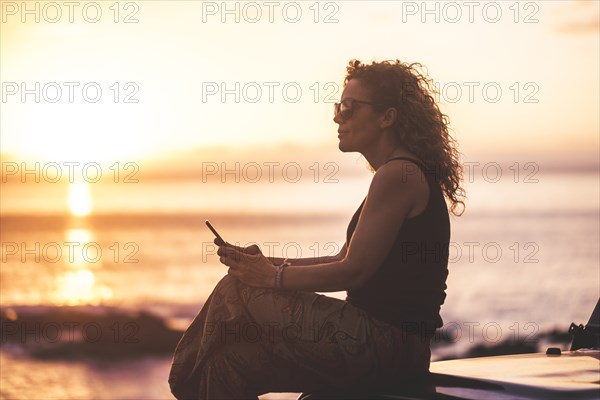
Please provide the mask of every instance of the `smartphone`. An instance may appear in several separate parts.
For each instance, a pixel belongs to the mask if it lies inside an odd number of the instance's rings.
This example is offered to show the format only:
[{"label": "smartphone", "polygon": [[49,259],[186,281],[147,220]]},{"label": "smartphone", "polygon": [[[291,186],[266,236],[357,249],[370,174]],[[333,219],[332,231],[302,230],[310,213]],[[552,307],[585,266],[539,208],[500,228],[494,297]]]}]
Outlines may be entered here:
[{"label": "smartphone", "polygon": [[207,226],[212,232],[216,237],[218,239],[224,244],[226,243],[224,240],[210,223],[208,220],[205,220],[205,223]]}]

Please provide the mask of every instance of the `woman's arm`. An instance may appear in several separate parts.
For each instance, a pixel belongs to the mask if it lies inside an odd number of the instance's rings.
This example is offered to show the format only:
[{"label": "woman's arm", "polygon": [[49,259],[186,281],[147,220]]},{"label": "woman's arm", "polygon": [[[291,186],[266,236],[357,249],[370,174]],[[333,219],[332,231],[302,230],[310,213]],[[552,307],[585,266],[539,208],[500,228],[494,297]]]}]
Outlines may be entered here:
[{"label": "woman's arm", "polygon": [[[327,264],[333,262],[342,260],[345,256],[347,251],[347,245],[348,244],[344,243],[343,247],[336,255],[330,256],[326,256],[302,258],[288,258],[287,261],[296,266],[303,266],[321,264]],[[278,257],[266,257],[273,265],[279,265],[283,264],[286,259]]]},{"label": "woman's arm", "polygon": [[[429,191],[426,179],[420,174],[406,174],[406,167],[403,161],[397,160],[380,167],[373,179],[357,225],[344,257],[338,261],[302,266],[289,266],[285,268],[283,276],[283,287],[289,289],[326,292],[351,289],[363,286],[373,275],[389,253],[401,226],[406,217],[414,210],[423,210],[428,201]],[[263,256],[246,256],[234,250],[224,248],[219,250],[221,261],[230,267],[229,273],[246,283],[255,286],[274,287],[277,268]]]},{"label": "woman's arm", "polygon": [[427,182],[422,174],[406,174],[407,168],[403,161],[389,162],[380,168],[375,175],[345,257],[339,261],[299,268],[292,266],[286,268],[283,277],[283,288],[328,292],[359,288],[369,280],[386,258],[393,245],[402,224],[413,210],[423,210],[430,196]]}]

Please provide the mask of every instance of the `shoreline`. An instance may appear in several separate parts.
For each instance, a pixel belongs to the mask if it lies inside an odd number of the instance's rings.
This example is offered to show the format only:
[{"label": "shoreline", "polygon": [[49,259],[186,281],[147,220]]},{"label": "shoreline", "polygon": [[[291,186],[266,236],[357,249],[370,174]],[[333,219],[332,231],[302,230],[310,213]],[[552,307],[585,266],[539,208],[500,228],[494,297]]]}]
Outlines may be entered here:
[{"label": "shoreline", "polygon": [[[201,306],[163,307],[160,313],[129,307],[103,306],[16,306],[12,307],[0,307],[0,323],[2,327],[0,350],[13,349],[14,354],[22,354],[38,360],[132,360],[147,356],[171,356],[185,329]],[[520,337],[510,336],[501,340],[489,341],[467,337],[448,329],[438,329],[432,340],[432,361],[495,355],[533,353],[543,351],[548,347],[559,347],[566,351],[571,341],[567,326],[544,330]]]}]

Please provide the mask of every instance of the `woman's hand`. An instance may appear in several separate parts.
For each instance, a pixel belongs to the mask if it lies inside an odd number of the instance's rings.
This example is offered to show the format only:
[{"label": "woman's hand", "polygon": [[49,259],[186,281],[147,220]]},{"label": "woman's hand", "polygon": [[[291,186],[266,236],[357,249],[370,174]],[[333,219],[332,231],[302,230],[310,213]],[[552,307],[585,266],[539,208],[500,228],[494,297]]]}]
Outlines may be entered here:
[{"label": "woman's hand", "polygon": [[252,245],[246,248],[242,248],[225,243],[226,244],[220,245],[217,253],[220,257],[220,262],[229,267],[228,273],[243,282],[251,286],[260,287],[275,287],[275,278],[277,267],[272,264],[261,252],[257,245]]},{"label": "woman's hand", "polygon": [[247,254],[256,254],[261,253],[260,249],[257,245],[253,245],[246,247],[242,247],[231,244],[227,242],[222,241],[217,238],[213,239],[213,243],[220,247],[226,247],[234,249],[240,252],[243,252]]},{"label": "woman's hand", "polygon": [[244,251],[250,254],[254,254],[254,247],[258,248],[258,246],[254,245],[245,248],[231,244],[227,242],[222,241],[217,238],[214,238],[213,243],[220,247],[222,246],[226,247],[233,248],[239,251]]}]

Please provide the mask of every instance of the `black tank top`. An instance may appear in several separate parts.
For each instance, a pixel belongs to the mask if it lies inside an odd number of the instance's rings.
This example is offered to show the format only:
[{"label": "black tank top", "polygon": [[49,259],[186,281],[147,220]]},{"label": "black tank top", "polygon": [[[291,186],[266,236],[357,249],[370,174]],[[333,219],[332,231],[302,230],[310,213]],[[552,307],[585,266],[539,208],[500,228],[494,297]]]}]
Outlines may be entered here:
[{"label": "black tank top", "polygon": [[[426,168],[420,161],[403,157],[397,157],[389,160],[407,160],[419,167],[427,179],[429,190],[429,197],[427,205],[423,212],[414,217],[405,219],[390,252],[376,272],[366,284],[360,288],[347,291],[347,301],[354,305],[363,309],[375,318],[392,324],[408,332],[433,334],[434,330],[443,325],[439,312],[445,298],[446,280],[448,273],[448,255],[450,235],[450,224],[447,206],[441,188],[437,182],[435,170]],[[365,201],[364,199],[348,225],[346,241],[349,245]]]}]

